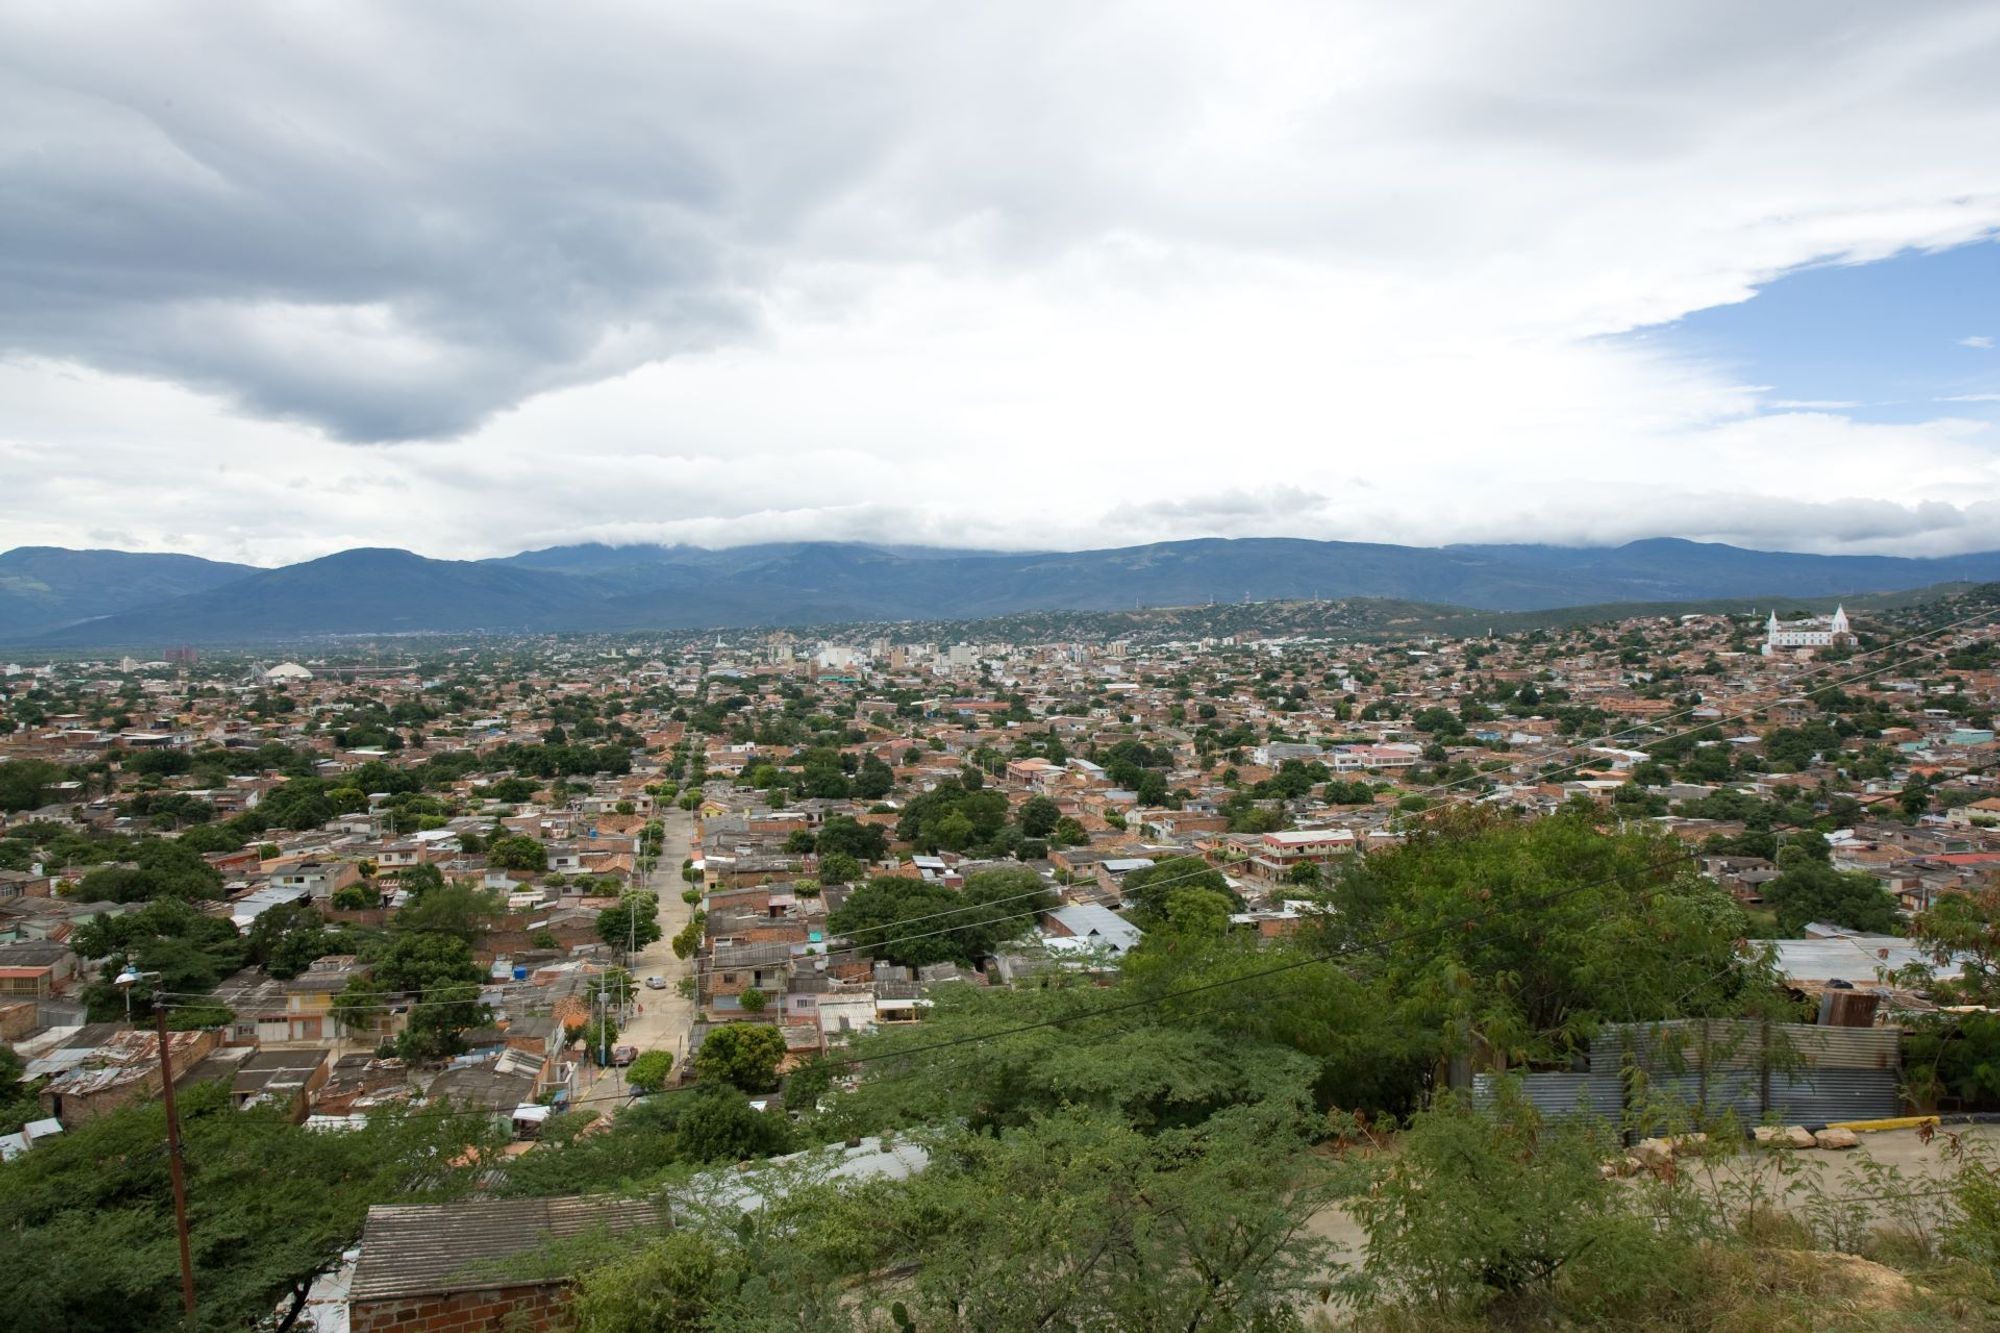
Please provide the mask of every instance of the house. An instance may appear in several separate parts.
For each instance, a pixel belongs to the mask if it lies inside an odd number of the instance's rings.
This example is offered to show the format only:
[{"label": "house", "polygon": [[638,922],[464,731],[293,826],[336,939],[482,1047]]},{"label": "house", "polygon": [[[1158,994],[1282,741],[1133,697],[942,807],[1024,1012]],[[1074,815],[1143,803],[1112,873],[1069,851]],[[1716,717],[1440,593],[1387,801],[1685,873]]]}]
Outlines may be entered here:
[{"label": "house", "polygon": [[377,1205],[370,1207],[349,1295],[348,1326],[352,1333],[411,1333],[415,1330],[478,1330],[506,1328],[528,1333],[569,1327],[570,1281],[564,1277],[530,1276],[533,1267],[517,1262],[552,1243],[597,1233],[620,1234],[658,1230],[666,1221],[655,1203],[613,1196],[510,1200],[476,1200],[438,1205]]},{"label": "house", "polygon": [[1259,840],[1251,845],[1251,856],[1245,864],[1245,873],[1255,878],[1273,882],[1286,880],[1295,868],[1302,865],[1323,865],[1354,850],[1358,840],[1350,828],[1276,831],[1263,834]]},{"label": "house", "polygon": [[228,1081],[232,1105],[240,1109],[261,1105],[276,1105],[287,1111],[296,1121],[305,1118],[312,1096],[326,1083],[333,1070],[334,1052],[332,1047],[262,1050],[240,1047],[224,1047],[214,1052],[176,1082]]},{"label": "house", "polygon": [[425,1092],[428,1103],[448,1102],[468,1110],[484,1110],[511,1118],[515,1108],[535,1102],[543,1092],[558,1085],[558,1068],[555,1054],[537,1055],[506,1047],[489,1057],[460,1059],[436,1078]]},{"label": "house", "polygon": [[[160,1091],[162,1084],[159,1038],[152,1031],[121,1031],[80,1054],[80,1058],[50,1078],[38,1095],[44,1112],[70,1128]],[[178,1081],[178,1071],[191,1069],[219,1046],[220,1031],[208,1029],[168,1033],[168,1055]]]},{"label": "house", "polygon": [[[329,955],[316,960],[302,973],[285,983],[286,1001],[287,1040],[295,1042],[315,1042],[349,1036],[332,1011],[333,1001],[352,979],[367,973],[371,968],[353,955]],[[351,1034],[364,1037],[387,1034],[394,1026],[392,1014],[385,1011],[373,1017],[371,1028],[367,1032]]]},{"label": "house", "polygon": [[1121,957],[1143,941],[1144,931],[1107,907],[1094,904],[1076,904],[1063,906],[1044,913],[1041,918],[1043,944],[1053,952],[1060,954],[1082,954],[1102,950],[1113,957]]},{"label": "house", "polygon": [[76,974],[77,959],[67,944],[44,942],[18,942],[0,945],[0,999],[47,999],[59,994]]}]

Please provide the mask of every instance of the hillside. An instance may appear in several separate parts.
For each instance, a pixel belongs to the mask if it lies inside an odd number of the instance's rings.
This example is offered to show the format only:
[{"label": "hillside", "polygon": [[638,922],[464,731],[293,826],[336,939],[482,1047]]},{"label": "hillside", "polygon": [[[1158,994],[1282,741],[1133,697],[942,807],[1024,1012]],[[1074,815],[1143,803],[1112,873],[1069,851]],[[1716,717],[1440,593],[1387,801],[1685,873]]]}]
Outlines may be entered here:
[{"label": "hillside", "polygon": [[359,549],[275,570],[255,571],[226,585],[56,631],[40,639],[49,645],[132,645],[149,642],[244,643],[324,634],[505,631],[592,627],[589,610],[602,596],[587,580],[481,563],[430,560],[401,550]]},{"label": "hillside", "polygon": [[27,638],[88,618],[104,616],[215,588],[258,572],[254,567],[167,553],[136,553],[107,550],[71,550],[53,547],[22,547],[0,553],[0,639]]},{"label": "hillside", "polygon": [[[1621,547],[1475,546],[1432,548],[1291,539],[1201,540],[1076,552],[967,552],[842,543],[780,543],[732,548],[569,546],[477,562],[433,560],[401,550],[355,550],[281,569],[260,571],[176,557],[40,549],[0,555],[0,569],[39,570],[37,589],[96,589],[97,597],[47,591],[35,613],[0,621],[0,638],[55,647],[259,642],[324,634],[678,629],[907,621],[960,622],[1035,613],[1112,613],[1259,602],[1417,604],[1406,624],[1440,631],[1502,613],[1539,613],[1580,606],[1679,603],[1691,610],[1724,599],[1739,609],[1776,599],[1837,597],[2000,579],[2000,552],[1934,559],[1800,555],[1673,540],[1642,541]],[[1384,607],[1333,614],[1339,628],[1383,627]],[[137,566],[118,578],[91,574],[122,562],[188,562]]]}]

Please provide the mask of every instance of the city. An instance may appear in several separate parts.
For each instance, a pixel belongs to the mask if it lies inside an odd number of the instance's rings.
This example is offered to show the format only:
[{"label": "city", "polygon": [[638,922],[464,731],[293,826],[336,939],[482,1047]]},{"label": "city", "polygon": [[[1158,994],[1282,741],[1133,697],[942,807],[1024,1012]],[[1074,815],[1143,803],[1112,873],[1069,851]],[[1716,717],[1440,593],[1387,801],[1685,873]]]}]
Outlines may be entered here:
[{"label": "city", "polygon": [[239,4],[0,3],[0,1333],[1940,1333],[2000,1323],[2000,5],[1302,1],[984,4],[769,0]]},{"label": "city", "polygon": [[[1461,638],[1350,640],[1302,635],[903,643],[884,625],[830,639],[786,630],[669,638],[492,640],[410,650],[389,640],[298,661],[184,650],[180,658],[0,665],[0,886],[11,1159],[157,1098],[169,1068],[184,1099],[268,1110],[301,1133],[357,1132],[388,1116],[405,1132],[443,1133],[476,1163],[461,1201],[370,1211],[357,1262],[334,1270],[356,1328],[393,1327],[397,1310],[448,1305],[461,1287],[396,1257],[419,1206],[478,1261],[480,1198],[542,1201],[657,1177],[709,1185],[700,1163],[845,1151],[856,1178],[913,1170],[889,1143],[913,1108],[889,1073],[913,1051],[980,1033],[979,994],[1078,1000],[1072,1023],[1100,1022],[1090,995],[1146,995],[1177,951],[1337,967],[1365,864],[1390,865],[1439,839],[1509,838],[1556,824],[1603,838],[1653,888],[1679,887],[1724,924],[1655,950],[1674,976],[1719,962],[1722,974],[1619,1014],[1601,984],[1544,959],[1575,1012],[1533,1020],[1514,961],[1469,954],[1470,982],[1514,1014],[1489,1031],[1403,1033],[1368,1059],[1319,1050],[1338,1107],[1408,1115],[1434,1085],[1490,1089],[1499,1070],[1575,1067],[1612,1020],[1810,1016],[1860,995],[1916,1027],[1896,1068],[1747,1107],[1749,1119],[1868,1120],[1962,1104],[1987,1067],[1911,1069],[1938,983],[1991,984],[1983,970],[1945,968],[1912,938],[1943,902],[1990,903],[2000,844],[1994,589],[1854,617],[1688,614]],[[1569,868],[1514,892],[1602,891]],[[300,1264],[297,1309],[327,1300],[318,1263]],[[1633,925],[1671,940],[1680,927],[1644,907]],[[1535,930],[1584,932],[1586,924],[1549,909]],[[514,1284],[508,1299],[534,1304],[548,1285]]]}]

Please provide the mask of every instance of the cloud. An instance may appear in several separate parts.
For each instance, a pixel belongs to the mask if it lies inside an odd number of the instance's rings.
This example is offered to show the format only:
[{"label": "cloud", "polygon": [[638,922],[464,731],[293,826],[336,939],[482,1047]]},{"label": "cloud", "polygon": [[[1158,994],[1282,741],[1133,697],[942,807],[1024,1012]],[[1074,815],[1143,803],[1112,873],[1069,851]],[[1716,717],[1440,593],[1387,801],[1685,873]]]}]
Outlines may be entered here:
[{"label": "cloud", "polygon": [[1991,349],[1996,345],[1993,337],[1985,335],[1974,335],[1958,339],[1958,345],[1976,349]]},{"label": "cloud", "polygon": [[1991,425],[1968,417],[1881,427],[1854,422],[1843,400],[1769,400],[1736,369],[1673,353],[1634,331],[1733,300],[1792,267],[1965,243],[2000,228],[2000,181],[1984,165],[2000,128],[2000,12],[1979,5],[1829,18],[1815,5],[1546,8],[1138,5],[622,7],[587,3],[508,15],[466,4],[353,4],[228,11],[133,7],[113,35],[84,6],[17,5],[0,19],[0,529],[12,540],[70,543],[99,528],[151,545],[188,533],[202,554],[272,563],[362,543],[476,556],[575,539],[741,542],[802,536],[1036,547],[1259,533],[1411,542],[1717,534],[1816,549],[1941,549],[1997,541],[1979,506],[2000,498]]}]

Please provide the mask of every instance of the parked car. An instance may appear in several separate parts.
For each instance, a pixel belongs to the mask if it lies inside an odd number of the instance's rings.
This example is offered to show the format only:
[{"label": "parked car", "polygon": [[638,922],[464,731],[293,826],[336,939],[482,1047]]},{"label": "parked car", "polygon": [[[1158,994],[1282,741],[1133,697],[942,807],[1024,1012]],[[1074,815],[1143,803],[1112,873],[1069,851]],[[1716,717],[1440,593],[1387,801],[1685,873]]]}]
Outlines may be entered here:
[{"label": "parked car", "polygon": [[619,1067],[629,1066],[637,1057],[640,1050],[634,1045],[617,1045],[611,1049],[611,1065]]},{"label": "parked car", "polygon": [[651,975],[644,978],[645,988],[658,990],[667,988],[668,983],[664,977],[657,975]]}]

